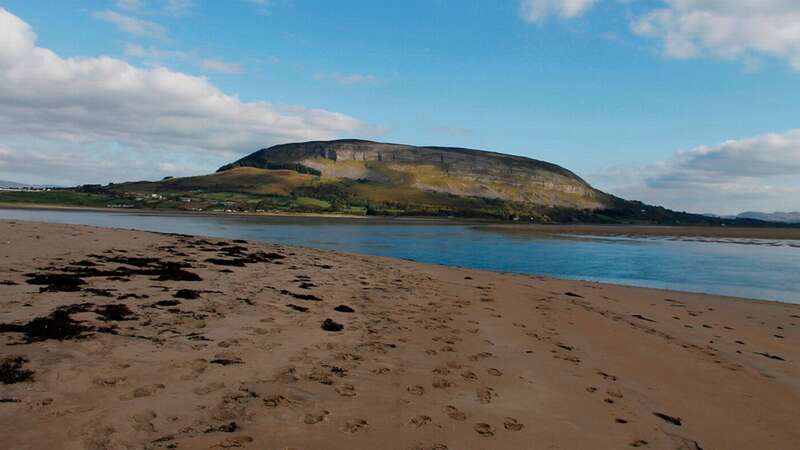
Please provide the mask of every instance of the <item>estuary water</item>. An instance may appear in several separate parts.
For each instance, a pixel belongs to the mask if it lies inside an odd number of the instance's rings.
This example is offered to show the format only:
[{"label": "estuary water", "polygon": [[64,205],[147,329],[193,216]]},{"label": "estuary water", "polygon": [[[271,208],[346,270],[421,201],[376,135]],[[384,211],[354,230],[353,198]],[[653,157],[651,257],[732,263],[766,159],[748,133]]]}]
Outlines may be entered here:
[{"label": "estuary water", "polygon": [[407,259],[422,262],[505,272],[511,272],[744,297],[800,304],[800,241],[655,237],[619,237],[505,233],[480,224],[408,219],[376,220],[335,218],[279,217],[254,217],[134,212],[106,212],[62,210],[0,209],[0,219],[13,219],[199,235],[293,245]]}]

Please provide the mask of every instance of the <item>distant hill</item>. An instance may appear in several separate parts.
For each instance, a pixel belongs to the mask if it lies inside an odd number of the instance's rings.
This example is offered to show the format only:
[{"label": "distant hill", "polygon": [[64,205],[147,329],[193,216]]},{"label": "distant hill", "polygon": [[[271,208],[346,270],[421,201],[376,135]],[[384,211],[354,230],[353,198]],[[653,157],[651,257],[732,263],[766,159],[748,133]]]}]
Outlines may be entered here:
[{"label": "distant hill", "polygon": [[740,219],[754,219],[768,222],[791,223],[800,223],[800,212],[776,212],[772,213],[754,212],[750,211],[738,214],[736,217]]},{"label": "distant hill", "polygon": [[284,144],[262,149],[223,167],[210,175],[103,185],[89,185],[43,193],[7,192],[0,194],[0,203],[42,203],[121,208],[175,209],[196,211],[314,213],[387,216],[446,216],[554,223],[627,223],[631,224],[765,226],[770,223],[752,219],[731,219],[686,213],[619,198],[596,189],[568,169],[543,161],[495,152],[451,147],[414,146],[348,139]]},{"label": "distant hill", "polygon": [[4,180],[0,180],[0,188],[11,189],[42,189],[50,187],[54,187],[55,186],[43,185],[35,185],[16,182]]},{"label": "distant hill", "polygon": [[22,183],[12,182],[13,181],[0,180],[0,188],[19,188],[28,187],[28,185]]}]

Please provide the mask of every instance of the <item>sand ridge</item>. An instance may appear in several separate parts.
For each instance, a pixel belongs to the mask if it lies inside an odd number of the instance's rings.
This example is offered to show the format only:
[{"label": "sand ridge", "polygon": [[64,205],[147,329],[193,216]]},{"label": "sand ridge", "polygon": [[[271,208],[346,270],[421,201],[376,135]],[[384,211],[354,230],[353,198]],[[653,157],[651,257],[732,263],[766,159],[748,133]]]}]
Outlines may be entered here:
[{"label": "sand ridge", "polygon": [[353,449],[358,448],[439,449],[552,448],[785,449],[800,442],[797,411],[800,404],[800,307],[794,305],[441,267],[391,259],[219,239],[15,221],[0,221],[0,343],[1,349],[0,437],[8,448],[118,449],[163,448]]}]

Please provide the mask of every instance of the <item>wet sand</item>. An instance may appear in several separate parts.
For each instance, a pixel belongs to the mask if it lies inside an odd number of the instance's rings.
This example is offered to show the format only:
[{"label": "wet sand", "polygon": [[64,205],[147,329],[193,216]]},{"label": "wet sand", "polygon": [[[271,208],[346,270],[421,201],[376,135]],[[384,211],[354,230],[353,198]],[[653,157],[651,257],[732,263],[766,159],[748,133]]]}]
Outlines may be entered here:
[{"label": "wet sand", "polygon": [[800,224],[796,227],[766,228],[698,226],[691,227],[669,226],[600,225],[544,225],[522,224],[493,224],[486,227],[499,231],[511,233],[538,234],[560,234],[614,236],[649,236],[682,237],[729,238],[772,239],[800,240]]},{"label": "wet sand", "polygon": [[668,449],[789,449],[800,443],[800,306],[723,297],[461,269],[309,249],[206,238],[16,221],[0,221],[0,439],[7,449],[235,449],[520,449],[631,448]]}]

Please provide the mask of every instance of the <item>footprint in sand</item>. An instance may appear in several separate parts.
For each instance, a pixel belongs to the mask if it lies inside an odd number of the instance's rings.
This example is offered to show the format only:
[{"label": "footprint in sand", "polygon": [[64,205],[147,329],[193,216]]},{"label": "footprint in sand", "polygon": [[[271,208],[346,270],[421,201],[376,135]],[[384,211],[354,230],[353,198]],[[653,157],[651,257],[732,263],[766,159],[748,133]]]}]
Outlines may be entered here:
[{"label": "footprint in sand", "polygon": [[500,376],[504,374],[499,370],[495,368],[489,368],[487,372],[491,375],[496,376]]},{"label": "footprint in sand", "polygon": [[206,395],[210,393],[224,388],[225,384],[222,382],[213,382],[205,386],[194,388],[193,391],[196,395],[202,395],[200,396]]},{"label": "footprint in sand", "polygon": [[491,403],[492,399],[497,395],[494,391],[494,389],[490,387],[480,387],[476,389],[476,394],[478,399],[482,404],[486,404]]},{"label": "footprint in sand", "polygon": [[438,389],[447,388],[454,386],[454,384],[449,380],[445,378],[441,377],[435,377],[432,383],[433,387]]},{"label": "footprint in sand", "polygon": [[449,449],[446,445],[442,444],[415,444],[414,446],[410,447],[410,450],[449,450]]},{"label": "footprint in sand", "polygon": [[361,431],[366,431],[369,427],[368,421],[361,419],[349,419],[345,421],[345,422],[341,428],[340,428],[343,432],[351,434]]},{"label": "footprint in sand", "polygon": [[443,409],[446,414],[452,419],[458,421],[465,421],[467,417],[466,418],[466,414],[461,411],[456,407],[452,405],[446,405]]},{"label": "footprint in sand", "polygon": [[476,374],[475,373],[470,371],[466,371],[461,374],[461,377],[466,381],[473,382],[471,381],[476,381],[478,378]]},{"label": "footprint in sand", "polygon": [[341,384],[336,387],[335,390],[339,395],[346,397],[353,397],[357,395],[355,388],[352,384]]},{"label": "footprint in sand", "polygon": [[477,423],[473,428],[478,435],[485,437],[490,437],[494,436],[495,432],[495,428],[489,424],[483,423]]},{"label": "footprint in sand", "polygon": [[432,421],[432,417],[425,415],[418,415],[409,419],[408,425],[419,428],[426,425]]},{"label": "footprint in sand", "polygon": [[133,423],[133,428],[138,431],[151,432],[155,432],[155,428],[152,422],[157,416],[157,414],[152,409],[148,409],[143,411],[132,416]]},{"label": "footprint in sand", "polygon": [[510,417],[506,417],[504,421],[504,427],[506,430],[513,431],[519,431],[523,429],[524,425],[518,422],[517,419]]},{"label": "footprint in sand", "polygon": [[330,412],[326,410],[324,410],[317,412],[307,413],[302,419],[303,423],[311,425],[316,424],[323,421],[328,420],[328,416],[330,415]]},{"label": "footprint in sand", "polygon": [[137,398],[149,397],[155,393],[160,389],[164,389],[166,385],[160,384],[155,384],[153,385],[140,387],[133,390],[131,393],[121,396],[120,399],[125,400],[129,400]]},{"label": "footprint in sand", "polygon": [[212,450],[221,449],[238,448],[242,447],[246,444],[253,442],[255,440],[249,436],[236,436],[226,438],[220,441],[218,445],[211,448]]},{"label": "footprint in sand", "polygon": [[286,406],[292,403],[289,399],[281,395],[273,394],[275,395],[270,395],[266,396],[263,400],[265,406],[269,408],[276,408],[280,406]]},{"label": "footprint in sand", "polygon": [[414,395],[424,395],[425,392],[424,387],[417,385],[410,385],[412,386],[407,386],[406,390],[411,394]]},{"label": "footprint in sand", "polygon": [[481,352],[470,356],[469,359],[471,361],[477,361],[483,359],[488,358],[493,356],[493,354],[489,352]]}]

